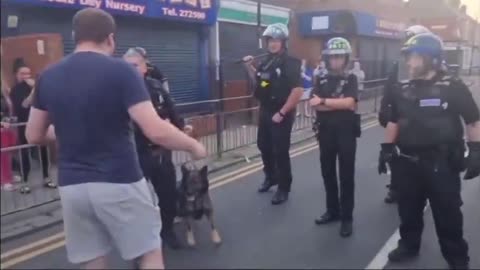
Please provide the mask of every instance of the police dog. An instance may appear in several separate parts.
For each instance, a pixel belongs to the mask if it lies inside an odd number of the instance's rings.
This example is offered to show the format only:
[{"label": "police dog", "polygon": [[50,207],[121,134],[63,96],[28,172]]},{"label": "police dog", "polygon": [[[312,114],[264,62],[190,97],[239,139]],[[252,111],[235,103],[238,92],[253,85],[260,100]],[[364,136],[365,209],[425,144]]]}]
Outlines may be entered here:
[{"label": "police dog", "polygon": [[218,231],[214,223],[213,214],[213,207],[209,192],[208,169],[206,165],[199,170],[193,165],[185,164],[181,166],[182,178],[178,188],[178,215],[186,225],[187,230],[186,235],[187,243],[190,247],[194,247],[196,244],[195,237],[193,232],[192,225],[194,220],[200,220],[204,215],[210,223],[211,229],[211,241],[217,245],[221,244],[222,241]]}]

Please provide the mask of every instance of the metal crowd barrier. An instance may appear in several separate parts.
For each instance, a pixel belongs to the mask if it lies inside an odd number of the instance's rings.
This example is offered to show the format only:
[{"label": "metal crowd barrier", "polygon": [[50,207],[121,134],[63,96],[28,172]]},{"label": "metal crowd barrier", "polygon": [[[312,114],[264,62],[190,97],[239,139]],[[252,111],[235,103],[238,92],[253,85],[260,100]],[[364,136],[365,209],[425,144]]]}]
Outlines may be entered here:
[{"label": "metal crowd barrier", "polygon": [[[227,152],[251,145],[256,143],[257,131],[258,107],[252,96],[237,97],[178,104],[179,108],[186,106],[205,105],[211,109],[203,115],[196,115],[184,117],[186,122],[193,125],[195,132],[200,132],[198,140],[204,144],[211,158],[221,158]],[[44,185],[42,168],[47,165],[50,179],[56,179],[56,164],[54,147],[47,147],[47,160],[43,160],[40,146],[27,144],[4,147],[3,140],[1,149],[2,169],[6,166],[12,166],[12,184],[18,189],[14,191],[1,190],[1,217],[59,200],[58,190],[45,187]],[[358,111],[363,114],[376,112],[378,108],[383,85],[386,80],[364,81],[365,89],[360,94],[360,99]],[[305,100],[298,105],[296,119],[293,128],[293,132],[311,129],[312,125],[314,112],[305,104],[309,101]],[[173,152],[174,162],[177,166],[189,160],[189,155],[182,152]],[[249,106],[246,108],[228,109],[228,102],[242,101]],[[28,183],[31,189],[30,194],[20,194],[19,189],[26,184],[24,180],[28,173]],[[11,124],[10,130],[14,130],[26,123]],[[24,158],[28,158],[31,169],[24,168]]]}]

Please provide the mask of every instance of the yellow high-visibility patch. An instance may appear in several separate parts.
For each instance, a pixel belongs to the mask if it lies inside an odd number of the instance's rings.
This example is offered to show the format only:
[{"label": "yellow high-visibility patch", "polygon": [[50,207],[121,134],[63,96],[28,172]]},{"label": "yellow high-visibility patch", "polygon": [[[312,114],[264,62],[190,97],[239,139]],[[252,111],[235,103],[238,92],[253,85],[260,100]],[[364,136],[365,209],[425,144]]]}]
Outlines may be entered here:
[{"label": "yellow high-visibility patch", "polygon": [[261,87],[264,88],[268,86],[269,86],[269,82],[265,81],[262,81],[261,83]]}]

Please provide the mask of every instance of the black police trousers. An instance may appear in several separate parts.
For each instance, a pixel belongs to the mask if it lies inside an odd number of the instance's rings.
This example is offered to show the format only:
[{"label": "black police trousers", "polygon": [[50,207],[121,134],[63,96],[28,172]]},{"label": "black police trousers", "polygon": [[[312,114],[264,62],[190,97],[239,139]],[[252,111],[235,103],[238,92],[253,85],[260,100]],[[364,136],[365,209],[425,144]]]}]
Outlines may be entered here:
[{"label": "black police trousers", "polygon": [[429,201],[433,216],[437,234],[443,256],[451,264],[468,262],[468,245],[463,237],[463,216],[460,208],[463,203],[461,197],[461,184],[460,173],[452,167],[447,155],[435,150],[429,153],[403,152],[403,154],[414,156],[416,158],[398,157],[395,163],[396,169],[402,172],[402,179],[395,184],[398,192],[398,208],[400,219],[400,233],[401,239],[398,244],[412,251],[419,251],[421,242],[421,237],[424,226],[423,216],[427,200]]},{"label": "black police trousers", "polygon": [[152,184],[153,187],[158,198],[162,223],[162,234],[173,229],[173,224],[176,214],[177,202],[176,173],[170,151],[167,151],[160,156],[150,153],[144,153],[140,155],[140,163],[145,176]]},{"label": "black police trousers", "polygon": [[396,164],[398,157],[393,157],[392,161],[389,163],[390,169],[390,174],[391,172],[390,178],[390,182],[389,189],[394,192],[396,192],[398,188],[397,189],[398,183],[400,180],[401,182],[403,177],[402,175],[402,171],[398,169]]},{"label": "black police trousers", "polygon": [[[340,215],[341,219],[345,221],[349,221],[353,219],[354,200],[354,176],[355,172],[356,140],[355,134],[349,129],[344,129],[333,127],[328,127],[320,128],[317,137],[320,149],[320,159],[321,167],[326,193],[326,201],[327,211],[334,215]],[[337,156],[339,163],[340,192],[339,192],[337,180]]]},{"label": "black police trousers", "polygon": [[266,180],[279,185],[278,188],[283,191],[290,192],[292,180],[291,164],[289,151],[291,143],[291,134],[294,121],[295,112],[291,112],[279,123],[273,123],[272,118],[275,113],[262,107],[260,110],[258,128],[257,141],[257,145],[261,153],[264,166],[264,171],[266,178]]}]

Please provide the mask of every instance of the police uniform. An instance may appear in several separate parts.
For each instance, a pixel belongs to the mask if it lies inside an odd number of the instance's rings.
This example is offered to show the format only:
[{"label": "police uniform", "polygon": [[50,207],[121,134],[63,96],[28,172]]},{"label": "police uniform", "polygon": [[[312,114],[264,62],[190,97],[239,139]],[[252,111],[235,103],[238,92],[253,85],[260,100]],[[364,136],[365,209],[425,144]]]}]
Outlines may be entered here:
[{"label": "police uniform", "polygon": [[430,203],[441,248],[443,255],[450,265],[468,265],[468,246],[463,237],[463,216],[460,208],[462,204],[460,173],[463,169],[464,154],[463,127],[460,118],[464,120],[467,125],[480,120],[478,109],[470,92],[460,79],[451,78],[439,75],[433,79],[413,81],[403,85],[393,93],[392,102],[392,116],[391,121],[398,124],[399,130],[397,141],[399,152],[396,164],[398,170],[402,170],[403,178],[398,183],[398,208],[401,221],[399,246],[413,254],[418,253],[423,229],[423,212],[427,199]]},{"label": "police uniform", "polygon": [[[140,163],[145,176],[152,184],[158,197],[161,211],[162,225],[162,234],[171,233],[173,225],[173,221],[176,215],[176,204],[177,200],[176,193],[176,173],[172,158],[172,154],[171,150],[165,149],[152,143],[143,133],[138,126],[136,127],[135,137]],[[158,113],[162,119],[169,119],[171,123],[181,130],[185,127],[183,119],[179,117],[174,108],[174,103],[169,94],[164,90],[160,81],[147,77],[145,81],[151,97],[152,102]]]},{"label": "police uniform", "polygon": [[[340,216],[343,221],[351,221],[354,205],[354,178],[355,168],[356,140],[360,133],[360,117],[354,111],[348,110],[337,110],[333,111],[317,111],[316,121],[315,125],[320,148],[320,157],[322,174],[324,181],[326,193],[327,214],[335,218]],[[317,77],[313,93],[321,98],[345,98],[350,97],[357,100],[358,90],[358,85],[356,76],[352,74],[346,75],[332,75],[328,74],[321,77]],[[340,183],[340,199],[338,195],[337,172],[336,168],[337,156],[339,161]]]},{"label": "police uniform", "polygon": [[[378,116],[379,122],[381,126],[386,127],[391,117],[390,92],[401,82],[408,82],[408,69],[405,61],[402,56],[398,61],[394,61],[388,74],[386,83],[384,89],[384,94],[381,100],[379,113]],[[396,194],[397,184],[403,177],[401,171],[395,170],[395,164],[396,160],[393,156],[392,159],[389,163],[391,174],[390,184],[386,186],[389,190],[385,200],[386,203],[392,203],[396,202]],[[405,31],[405,39],[407,40],[416,35],[430,32],[426,27],[419,25],[415,25],[408,27]],[[384,168],[379,168],[379,174],[381,169],[386,171],[386,167]]]},{"label": "police uniform", "polygon": [[290,156],[289,152],[291,133],[295,116],[295,111],[288,112],[280,123],[274,123],[271,118],[282,109],[294,88],[302,87],[301,74],[301,63],[298,59],[291,57],[285,53],[281,55],[271,55],[262,62],[257,69],[256,79],[257,83],[256,89],[254,93],[260,104],[260,108],[257,143],[262,157],[267,182],[272,185],[278,184],[281,191],[288,193],[291,187],[292,179]]},{"label": "police uniform", "polygon": [[[378,119],[381,126],[386,127],[391,118],[391,105],[390,101],[391,97],[391,92],[400,82],[398,81],[405,81],[407,76],[406,75],[406,71],[407,69],[404,61],[395,61],[392,65],[391,69],[389,72],[386,83],[384,89],[384,94],[381,100],[379,113],[378,115]],[[397,182],[401,180],[402,176],[400,171],[395,170],[395,158],[393,158],[389,163],[391,171],[391,175],[390,184],[386,186],[388,187],[389,191],[385,199],[385,203],[392,203],[396,202],[396,190]],[[381,169],[382,170],[386,170],[386,168],[379,169],[379,173]]]}]

